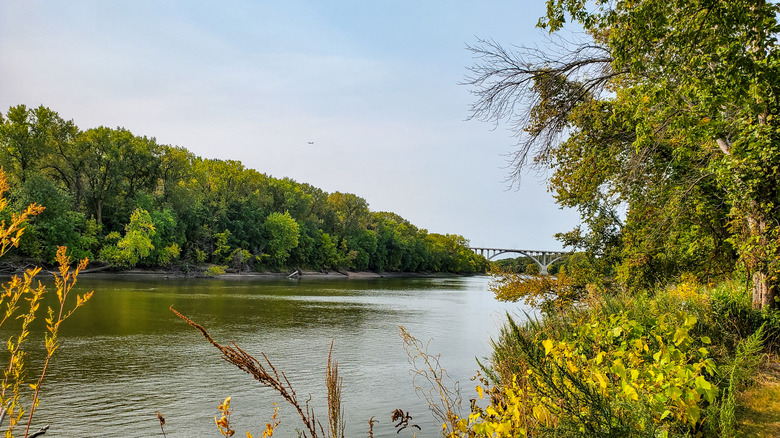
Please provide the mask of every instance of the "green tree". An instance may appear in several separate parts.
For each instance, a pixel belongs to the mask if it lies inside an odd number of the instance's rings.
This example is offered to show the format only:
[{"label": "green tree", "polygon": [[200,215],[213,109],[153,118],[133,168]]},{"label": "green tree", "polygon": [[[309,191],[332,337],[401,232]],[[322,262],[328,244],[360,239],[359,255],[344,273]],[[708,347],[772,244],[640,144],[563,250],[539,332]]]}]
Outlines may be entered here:
[{"label": "green tree", "polygon": [[[637,266],[650,266],[645,272],[668,271],[670,262],[678,272],[688,263],[699,269],[731,244],[753,280],[753,302],[756,307],[774,307],[780,262],[780,237],[777,171],[780,167],[780,136],[774,116],[779,110],[777,96],[780,79],[777,44],[779,7],[774,3],[744,0],[726,2],[676,0],[670,1],[650,0],[585,3],[577,0],[549,0],[547,13],[539,25],[555,33],[570,19],[586,30],[590,38],[553,59],[535,48],[508,51],[489,41],[472,49],[483,60],[475,66],[469,82],[477,96],[473,115],[495,121],[509,118],[522,137],[514,162],[517,172],[529,162],[556,168],[551,183],[561,204],[578,206],[587,222],[606,209],[614,211],[621,205],[629,206],[625,227],[621,232],[624,247],[621,264],[631,278]],[[686,257],[698,251],[706,257]],[[665,256],[671,248],[675,256]]]},{"label": "green tree", "polygon": [[124,199],[133,199],[138,191],[154,191],[157,187],[160,170],[162,149],[153,138],[133,136],[132,141],[120,143],[119,158],[122,164],[122,171],[123,181],[122,188]]},{"label": "green tree", "polygon": [[101,253],[101,258],[121,266],[132,267],[136,266],[141,260],[149,256],[155,248],[152,242],[156,232],[152,218],[146,210],[138,209],[131,214],[130,221],[125,228],[125,235],[117,242],[115,246],[106,246]]},{"label": "green tree", "polygon": [[215,239],[214,248],[215,248],[213,252],[214,262],[218,263],[226,261],[229,257],[231,252],[231,247],[228,243],[232,234],[227,228],[224,232],[215,234]]},{"label": "green tree", "polygon": [[34,109],[28,109],[24,104],[9,108],[5,118],[0,119],[0,150],[3,162],[10,167],[9,171],[22,183],[39,167],[41,159],[47,154],[50,147],[51,127],[59,117],[55,112],[42,106]]},{"label": "green tree", "polygon": [[370,212],[366,200],[353,194],[334,192],[328,196],[327,201],[328,206],[334,214],[335,221],[331,226],[332,230],[341,237],[350,235],[367,226],[370,218]]},{"label": "green tree", "polygon": [[376,253],[378,241],[376,233],[374,231],[363,228],[353,235],[345,239],[346,244],[349,249],[356,251],[356,256],[354,262],[354,268],[363,271],[369,269],[371,256]]},{"label": "green tree", "polygon": [[27,179],[16,194],[16,208],[20,210],[33,203],[40,205],[46,209],[32,220],[20,245],[20,249],[28,256],[54,263],[59,246],[68,246],[70,254],[79,256],[79,258],[91,257],[88,245],[82,235],[86,234],[86,222],[84,215],[72,210],[73,204],[70,194],[56,187],[53,182],[40,175],[33,175]]},{"label": "green tree", "polygon": [[162,184],[162,198],[163,202],[168,202],[178,209],[192,200],[186,195],[185,182],[191,179],[193,174],[193,164],[197,158],[195,155],[183,148],[165,145],[163,145],[160,159],[159,170],[159,174]]},{"label": "green tree", "polygon": [[240,273],[244,271],[249,269],[253,260],[252,254],[248,251],[240,248],[236,248],[230,255],[228,259],[230,265]]},{"label": "green tree", "polygon": [[154,229],[154,233],[150,235],[152,245],[154,248],[148,257],[150,260],[154,260],[162,266],[168,266],[180,257],[180,248],[179,243],[183,242],[183,238],[179,232],[178,221],[175,212],[167,207],[165,209],[152,211],[149,215],[152,221],[152,225]]},{"label": "green tree", "polygon": [[83,150],[86,156],[85,169],[85,178],[86,182],[85,195],[90,211],[99,225],[103,225],[103,213],[106,203],[116,199],[122,182],[122,163],[120,159],[120,150],[124,144],[132,142],[134,136],[127,130],[114,130],[104,127],[100,127],[84,131],[76,141],[80,143],[79,148]]},{"label": "green tree", "polygon": [[267,235],[267,244],[265,251],[270,257],[270,264],[277,268],[282,267],[289,256],[291,250],[297,246],[299,241],[299,227],[297,222],[291,216],[288,212],[283,213],[274,212],[268,216],[264,224]]},{"label": "green tree", "polygon": [[73,197],[75,209],[79,210],[83,204],[85,189],[85,174],[87,154],[83,148],[85,143],[77,141],[80,131],[73,121],[65,121],[58,116],[53,119],[50,129],[50,140],[51,144],[47,155],[41,164],[41,169],[62,187],[68,190]]},{"label": "green tree", "polygon": [[329,234],[327,233],[320,232],[315,241],[315,248],[312,252],[311,261],[312,259],[312,265],[321,268],[330,268],[338,265],[338,252],[335,243]]},{"label": "green tree", "polygon": [[67,243],[73,254],[83,257],[93,254],[122,266],[146,265],[169,266],[181,256],[189,261],[231,263],[241,269],[249,268],[255,254],[262,254],[268,266],[277,269],[287,264],[303,267],[422,271],[446,269],[465,272],[477,266],[460,245],[432,245],[429,234],[393,213],[371,213],[366,200],[350,193],[331,193],[287,178],[277,179],[247,168],[239,161],[210,160],[195,156],[184,148],[158,144],[153,137],[137,136],[123,128],[98,127],[81,131],[73,121],[67,121],[45,106],[34,109],[19,105],[0,115],[0,165],[8,169],[13,188],[12,199],[20,209],[26,202],[40,202],[48,208],[30,224],[20,249],[22,255],[51,259],[56,244]]}]

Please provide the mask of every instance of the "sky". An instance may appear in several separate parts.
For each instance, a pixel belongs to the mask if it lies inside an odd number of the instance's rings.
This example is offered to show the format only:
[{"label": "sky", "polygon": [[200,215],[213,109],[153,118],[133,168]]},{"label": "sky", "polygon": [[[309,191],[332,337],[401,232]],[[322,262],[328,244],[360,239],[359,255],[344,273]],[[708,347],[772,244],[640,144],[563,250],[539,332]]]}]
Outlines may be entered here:
[{"label": "sky", "polygon": [[465,46],[485,37],[503,44],[542,44],[544,34],[534,26],[545,9],[544,1],[446,1],[366,0],[332,1],[290,0],[283,1],[115,0],[24,1],[0,0],[0,113],[17,104],[49,107],[84,130],[98,126],[123,127],[137,135],[155,137],[159,143],[182,146],[205,158],[240,160],[245,166],[278,178],[288,177],[333,192],[354,193],[366,199],[372,211],[393,211],[428,232],[464,235],[473,246],[557,251],[561,246],[552,235],[572,229],[580,219],[575,211],[559,209],[546,189],[545,177],[532,171],[523,177],[520,187],[508,188],[508,157],[517,141],[505,127],[468,119],[474,97],[462,83],[475,60]]}]

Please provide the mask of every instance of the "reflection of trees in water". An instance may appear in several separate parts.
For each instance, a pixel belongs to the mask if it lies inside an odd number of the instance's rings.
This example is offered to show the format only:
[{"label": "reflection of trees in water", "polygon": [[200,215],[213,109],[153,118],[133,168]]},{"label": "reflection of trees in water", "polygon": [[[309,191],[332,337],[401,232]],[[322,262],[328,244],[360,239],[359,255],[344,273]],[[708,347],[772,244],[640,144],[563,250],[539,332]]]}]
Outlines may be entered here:
[{"label": "reflection of trees in water", "polygon": [[[214,432],[214,407],[228,395],[233,396],[235,424],[255,432],[262,429],[272,414],[271,401],[279,401],[269,392],[252,384],[241,371],[228,367],[201,337],[167,310],[172,305],[208,328],[212,336],[220,343],[235,341],[253,356],[265,351],[276,367],[285,371],[301,395],[319,394],[324,388],[325,362],[330,341],[336,339],[334,350],[344,382],[343,403],[347,411],[346,436],[365,436],[366,422],[373,414],[380,422],[373,431],[376,438],[397,436],[389,420],[392,410],[400,407],[414,415],[414,422],[426,430],[439,429],[427,413],[427,404],[415,397],[408,372],[409,368],[396,327],[404,325],[423,338],[434,337],[434,345],[458,380],[470,378],[478,345],[482,347],[483,337],[466,334],[494,326],[489,311],[482,308],[488,295],[485,278],[389,279],[362,281],[269,281],[189,280],[184,279],[115,281],[81,277],[80,286],[97,292],[83,314],[74,316],[52,372],[41,413],[66,436],[123,435],[129,430],[148,430],[149,435],[161,433],[154,411],[164,414],[166,434],[197,436]],[[283,429],[294,421],[293,410],[281,408],[279,436],[295,436],[295,431]],[[59,418],[74,410],[84,413],[78,418]],[[317,413],[324,412],[325,406],[314,403]],[[503,314],[503,303],[496,313]]]}]

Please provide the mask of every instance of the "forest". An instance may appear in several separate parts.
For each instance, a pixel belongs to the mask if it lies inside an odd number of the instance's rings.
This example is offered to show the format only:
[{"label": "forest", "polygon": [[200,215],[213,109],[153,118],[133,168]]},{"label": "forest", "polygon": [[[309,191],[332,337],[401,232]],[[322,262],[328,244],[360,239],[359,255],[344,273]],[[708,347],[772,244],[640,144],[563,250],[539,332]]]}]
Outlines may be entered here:
[{"label": "forest", "polygon": [[246,167],[240,161],[200,158],[182,147],[159,144],[153,137],[136,135],[123,128],[100,127],[83,130],[50,108],[16,105],[0,116],[0,163],[9,181],[9,206],[4,219],[34,203],[46,208],[31,220],[19,244],[8,257],[18,257],[41,263],[53,263],[59,245],[68,246],[70,256],[105,262],[116,268],[145,267],[197,272],[200,267],[211,266],[213,271],[277,271],[293,269],[332,269],[415,272],[484,273],[488,262],[468,249],[468,242],[463,236],[429,233],[392,212],[371,212],[367,200],[350,193],[330,192],[286,178],[276,178]]}]

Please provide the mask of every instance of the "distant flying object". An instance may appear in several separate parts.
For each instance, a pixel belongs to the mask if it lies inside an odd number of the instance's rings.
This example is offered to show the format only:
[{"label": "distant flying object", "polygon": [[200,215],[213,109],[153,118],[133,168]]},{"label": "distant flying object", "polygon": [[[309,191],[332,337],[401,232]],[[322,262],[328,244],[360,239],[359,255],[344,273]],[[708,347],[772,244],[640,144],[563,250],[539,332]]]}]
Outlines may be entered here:
[{"label": "distant flying object", "polygon": [[315,143],[312,141],[308,141],[309,146],[310,145],[313,145]]}]

